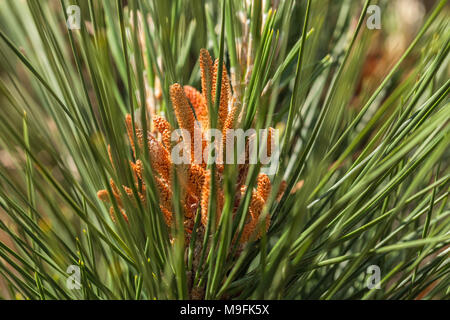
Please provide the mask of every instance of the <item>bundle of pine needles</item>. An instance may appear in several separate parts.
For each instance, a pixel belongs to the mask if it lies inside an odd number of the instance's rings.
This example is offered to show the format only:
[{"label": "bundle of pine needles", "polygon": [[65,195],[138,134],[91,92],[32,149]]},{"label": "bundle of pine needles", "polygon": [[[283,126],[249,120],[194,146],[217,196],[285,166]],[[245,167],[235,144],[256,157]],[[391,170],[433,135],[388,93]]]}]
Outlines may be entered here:
[{"label": "bundle of pine needles", "polygon": [[[415,17],[402,17],[399,1],[310,0],[298,1],[184,0],[164,1],[3,0],[0,6],[0,297],[14,299],[449,299],[450,270],[449,149],[450,140],[449,67],[450,33],[447,0],[425,2],[410,0]],[[266,129],[265,140],[251,134],[244,137],[243,162],[219,162],[210,146],[221,146],[228,155],[231,129],[245,131]],[[249,161],[252,140],[270,156],[277,155],[275,171],[267,170],[267,164]],[[180,143],[190,151],[182,153],[193,161],[196,131],[203,139],[198,149],[204,161],[175,162],[172,156]],[[217,129],[222,138],[209,141],[209,129]],[[380,29],[371,27],[381,14]],[[180,130],[189,136],[175,136]]]}]

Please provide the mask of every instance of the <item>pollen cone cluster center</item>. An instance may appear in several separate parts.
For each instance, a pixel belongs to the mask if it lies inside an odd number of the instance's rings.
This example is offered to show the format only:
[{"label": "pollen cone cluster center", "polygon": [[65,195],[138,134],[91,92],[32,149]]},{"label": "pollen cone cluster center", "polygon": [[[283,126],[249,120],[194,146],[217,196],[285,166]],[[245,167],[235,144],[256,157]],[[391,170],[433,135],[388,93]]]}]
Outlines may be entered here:
[{"label": "pollen cone cluster center", "polygon": [[[168,227],[173,224],[175,215],[172,186],[175,177],[181,188],[181,206],[184,217],[184,229],[187,242],[193,230],[195,218],[197,213],[201,214],[201,223],[205,228],[211,215],[215,214],[215,220],[218,224],[224,205],[224,196],[223,175],[225,166],[221,164],[216,165],[215,180],[205,162],[177,165],[172,162],[171,153],[171,137],[173,129],[167,120],[160,116],[154,116],[153,121],[154,130],[147,132],[147,140],[151,166],[159,199],[158,205]],[[191,159],[194,159],[194,130],[199,130],[205,136],[211,122],[208,105],[213,106],[216,96],[216,85],[218,78],[219,61],[213,62],[207,50],[202,49],[200,53],[200,64],[202,93],[190,86],[182,86],[176,82],[170,88],[170,96],[174,112],[179,128],[186,130],[190,133]],[[251,191],[251,198],[248,212],[245,218],[245,223],[240,242],[243,243],[260,238],[263,228],[257,228],[260,223],[262,212],[271,192],[271,183],[269,178],[266,174],[260,173],[257,178],[256,188]],[[225,146],[228,135],[228,130],[235,128],[239,108],[232,94],[228,75],[225,66],[223,68],[216,128],[222,132],[223,141],[219,142]],[[133,173],[138,197],[142,203],[146,204],[146,186],[143,176],[143,166],[142,161],[136,158],[136,153],[134,133],[141,148],[144,144],[144,131],[133,124],[131,116],[127,114],[126,122],[130,145],[134,155],[134,161],[129,161]],[[245,183],[248,170],[248,146],[245,150],[246,162],[238,166],[238,174],[232,208],[234,216],[247,189]],[[121,192],[112,178],[110,183],[113,196],[124,219],[128,222],[128,217],[125,211],[122,194],[127,195],[131,200],[136,199],[132,189],[127,186],[121,186],[125,192]],[[215,193],[210,201],[215,201],[215,213],[209,212],[211,181],[215,181]],[[98,197],[103,201],[110,202],[110,195],[107,190],[99,190]],[[270,224],[270,216],[268,213],[261,224],[267,229]],[[271,133],[267,139],[267,155],[271,154]],[[111,205],[110,212],[112,219],[116,222],[115,210]],[[202,143],[202,154],[208,144]],[[112,163],[111,151],[109,146],[110,159]],[[284,191],[280,189],[279,194]]]}]

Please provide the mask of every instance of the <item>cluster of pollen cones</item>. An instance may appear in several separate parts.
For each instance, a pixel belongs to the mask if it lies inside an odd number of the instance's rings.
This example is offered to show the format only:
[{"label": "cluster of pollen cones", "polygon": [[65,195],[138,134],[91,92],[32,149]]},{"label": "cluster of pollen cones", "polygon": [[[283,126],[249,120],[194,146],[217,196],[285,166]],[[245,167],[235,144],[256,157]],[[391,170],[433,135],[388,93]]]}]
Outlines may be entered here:
[{"label": "cluster of pollen cones", "polygon": [[[154,116],[153,123],[156,134],[147,131],[147,137],[150,160],[159,198],[159,206],[169,227],[174,221],[174,213],[172,199],[172,191],[173,175],[175,171],[182,190],[182,200],[181,204],[184,215],[184,228],[187,241],[190,239],[197,211],[201,208],[201,223],[205,227],[208,221],[208,205],[210,197],[211,171],[204,162],[198,164],[176,165],[172,163],[171,154],[171,139],[172,129],[168,121],[162,117]],[[189,131],[193,144],[194,134],[194,128],[200,128],[202,135],[210,126],[210,121],[208,109],[208,102],[214,105],[218,67],[218,60],[213,62],[207,50],[200,50],[200,62],[202,93],[190,86],[182,86],[176,82],[170,88],[170,95],[176,119],[180,128]],[[261,228],[257,228],[262,211],[269,197],[271,190],[271,183],[269,178],[266,174],[260,173],[257,178],[256,188],[252,192],[248,216],[239,242],[244,243],[261,236]],[[236,101],[232,95],[227,70],[223,67],[217,122],[217,129],[223,132],[223,139],[221,143],[226,144],[227,130],[235,127],[239,110]],[[144,145],[144,134],[142,130],[133,125],[131,115],[126,115],[126,123],[130,144],[134,154],[135,161],[130,163],[141,202],[146,203],[146,187],[143,177],[143,164],[136,156],[133,127],[140,147]],[[212,201],[216,201],[216,223],[220,218],[224,203],[224,195],[222,183],[224,164],[219,164],[216,168],[215,188],[216,192]],[[248,170],[248,163],[240,164],[235,192],[233,214],[237,211],[240,201],[246,190],[245,182]],[[111,178],[110,183],[113,195],[125,220],[128,221],[119,189]],[[97,197],[106,202],[110,202],[109,193],[105,190],[100,190]],[[135,199],[132,189],[126,186],[122,186],[124,191],[131,199]],[[267,152],[270,157],[271,133],[267,139]],[[270,223],[270,215],[266,214],[265,226],[267,230]],[[111,218],[116,221],[113,206],[110,210]],[[279,197],[283,192],[284,182],[278,193]]]}]

